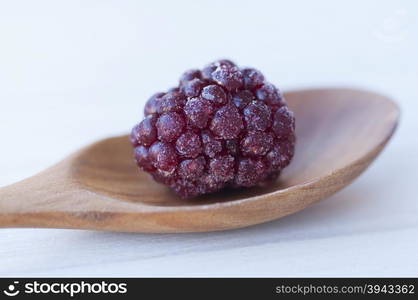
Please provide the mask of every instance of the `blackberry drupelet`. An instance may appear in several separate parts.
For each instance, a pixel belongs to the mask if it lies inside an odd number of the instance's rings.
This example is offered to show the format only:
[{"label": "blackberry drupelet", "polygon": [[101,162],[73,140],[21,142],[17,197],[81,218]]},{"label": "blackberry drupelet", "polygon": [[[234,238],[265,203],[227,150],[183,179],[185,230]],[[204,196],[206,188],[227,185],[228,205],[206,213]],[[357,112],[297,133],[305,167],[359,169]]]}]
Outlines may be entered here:
[{"label": "blackberry drupelet", "polygon": [[131,135],[131,141],[135,149],[135,158],[139,167],[152,175],[155,180],[170,187],[181,197],[188,198],[217,191],[225,187],[250,187],[278,177],[281,170],[289,164],[294,154],[295,142],[295,119],[279,90],[273,85],[265,81],[264,77],[258,70],[250,68],[241,69],[229,60],[219,60],[208,65],[202,70],[189,70],[182,75],[178,86],[165,93],[157,93],[148,100],[144,109],[145,119],[133,128]]}]

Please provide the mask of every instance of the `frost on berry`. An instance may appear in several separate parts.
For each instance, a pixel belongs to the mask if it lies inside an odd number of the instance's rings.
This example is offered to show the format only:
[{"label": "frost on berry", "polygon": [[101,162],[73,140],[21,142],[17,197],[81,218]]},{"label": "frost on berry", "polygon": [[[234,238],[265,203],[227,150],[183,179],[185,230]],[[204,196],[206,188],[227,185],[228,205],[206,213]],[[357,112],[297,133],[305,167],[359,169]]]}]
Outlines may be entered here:
[{"label": "frost on berry", "polygon": [[269,162],[270,166],[271,169],[276,170],[280,170],[284,168],[289,164],[291,160],[294,155],[294,141],[285,140],[283,141],[277,141],[271,150],[266,156],[266,160]]},{"label": "frost on berry", "polygon": [[202,77],[206,79],[213,79],[212,74],[217,68],[222,66],[225,67],[236,67],[234,63],[232,61],[225,59],[217,61],[216,61],[205,66],[202,71]]},{"label": "frost on berry", "polygon": [[141,124],[137,124],[132,128],[131,133],[129,137],[131,143],[133,147],[135,147],[139,145],[138,140],[138,135],[139,125]]},{"label": "frost on berry", "polygon": [[146,116],[156,113],[160,102],[162,97],[166,94],[163,93],[156,93],[147,101],[145,106],[144,109],[144,115]]},{"label": "frost on berry", "polygon": [[160,114],[167,112],[180,112],[182,109],[186,101],[186,98],[184,94],[180,92],[176,91],[171,91],[162,96],[158,102],[157,111]]},{"label": "frost on berry", "polygon": [[165,142],[170,142],[176,139],[181,134],[184,127],[185,126],[184,117],[178,113],[174,112],[166,113],[161,115],[156,123],[156,126],[158,134],[158,139]]},{"label": "frost on berry", "polygon": [[167,171],[165,172],[172,173],[176,169],[178,162],[178,158],[174,148],[171,144],[163,142],[155,142],[149,149],[149,158],[154,167],[162,171]]},{"label": "frost on berry", "polygon": [[200,193],[203,194],[214,192],[219,190],[225,186],[225,183],[218,181],[216,177],[210,174],[207,173],[203,175],[200,181]]},{"label": "frost on berry", "polygon": [[198,128],[205,128],[213,112],[213,106],[211,102],[205,99],[199,98],[191,98],[186,104],[184,110],[186,116],[188,120],[188,124]]},{"label": "frost on berry", "polygon": [[157,117],[155,116],[157,115],[149,115],[136,126],[133,128],[131,136],[133,141],[137,144],[148,146],[152,144],[157,138],[157,131],[155,126]]},{"label": "frost on berry", "polygon": [[242,70],[244,81],[245,88],[246,88],[251,90],[262,86],[264,82],[264,78],[263,74],[259,71],[255,69],[251,68],[247,68]]},{"label": "frost on berry", "polygon": [[205,82],[197,78],[196,78],[187,82],[182,86],[182,90],[184,94],[188,97],[195,97],[199,95],[202,89],[205,85]]},{"label": "frost on berry", "polygon": [[201,74],[200,70],[195,69],[191,69],[183,73],[183,74],[180,79],[180,85],[182,86],[186,84],[188,82],[194,79],[200,79],[202,78],[202,74]]},{"label": "frost on berry", "polygon": [[284,105],[284,100],[283,102],[282,96],[279,90],[273,85],[269,83],[266,83],[258,89],[256,91],[256,95],[259,100],[263,101],[269,105],[273,107],[279,107]]},{"label": "frost on berry", "polygon": [[227,99],[227,95],[222,87],[218,85],[212,84],[213,85],[208,85],[202,89],[201,97],[207,100],[209,100],[213,103],[221,105],[226,103]]},{"label": "frost on berry", "polygon": [[270,127],[271,123],[271,110],[268,105],[260,101],[253,101],[245,107],[243,112],[247,130],[251,131],[252,130],[256,130],[263,131]]},{"label": "frost on berry", "polygon": [[176,148],[179,154],[180,154],[185,157],[195,158],[196,157],[202,152],[202,146],[201,142],[200,137],[199,135],[191,131],[188,131],[184,133],[177,139],[176,144]]},{"label": "frost on berry", "polygon": [[238,168],[237,173],[235,177],[235,184],[238,186],[250,187],[256,185],[259,180],[263,177],[266,170],[266,166],[261,159],[249,158],[241,158],[238,164]]},{"label": "frost on berry", "polygon": [[181,178],[185,179],[196,180],[196,178],[198,178],[203,175],[205,167],[206,162],[204,157],[200,156],[200,157],[193,159],[187,159],[182,161],[179,166],[178,170],[178,174]]},{"label": "frost on berry", "polygon": [[274,116],[274,120],[272,128],[274,132],[279,139],[284,138],[286,138],[295,131],[295,121],[293,113],[285,106],[277,110]]},{"label": "frost on berry", "polygon": [[211,123],[210,128],[215,135],[223,139],[232,139],[237,137],[243,128],[243,124],[242,117],[238,110],[235,106],[231,104],[227,104],[216,111]]},{"label": "frost on berry", "polygon": [[261,72],[252,68],[241,69],[230,60],[218,60],[208,65],[200,71],[196,69],[187,71],[180,77],[179,84],[165,93],[157,93],[148,100],[144,108],[145,118],[131,130],[130,140],[134,148],[135,161],[141,169],[151,174],[154,180],[169,187],[182,198],[189,198],[218,191],[225,187],[249,187],[257,185],[261,186],[278,177],[282,169],[290,163],[295,151],[295,119],[279,90],[265,79]]},{"label": "frost on berry", "polygon": [[221,182],[226,182],[234,178],[234,163],[235,159],[231,155],[227,155],[225,156],[219,156],[210,160],[209,167],[209,174],[211,174],[216,181]]},{"label": "frost on berry", "polygon": [[217,67],[213,73],[212,74],[212,79],[230,91],[236,90],[242,87],[243,83],[243,76],[239,68],[222,65],[218,67]]},{"label": "frost on berry", "polygon": [[142,168],[143,170],[150,171],[155,170],[155,169],[149,157],[149,152],[147,148],[143,146],[139,146],[135,148],[135,158],[138,166]]},{"label": "frost on berry", "polygon": [[212,73],[216,70],[217,66],[215,63],[211,63],[203,68],[202,73],[202,77],[205,79],[211,80],[212,78]]},{"label": "frost on berry", "polygon": [[233,95],[232,101],[235,106],[239,109],[241,110],[245,108],[249,102],[250,103],[252,100],[256,99],[255,98],[251,91],[247,90],[241,90],[243,91],[239,91]]},{"label": "frost on berry", "polygon": [[204,149],[204,153],[210,158],[214,158],[216,154],[222,151],[223,147],[222,146],[222,142],[221,140],[217,140],[210,131],[204,131],[201,136],[202,136],[203,145]]},{"label": "frost on berry", "polygon": [[267,133],[258,131],[249,132],[241,141],[241,149],[242,153],[246,156],[264,156],[270,150],[273,145],[273,136],[271,133]]}]

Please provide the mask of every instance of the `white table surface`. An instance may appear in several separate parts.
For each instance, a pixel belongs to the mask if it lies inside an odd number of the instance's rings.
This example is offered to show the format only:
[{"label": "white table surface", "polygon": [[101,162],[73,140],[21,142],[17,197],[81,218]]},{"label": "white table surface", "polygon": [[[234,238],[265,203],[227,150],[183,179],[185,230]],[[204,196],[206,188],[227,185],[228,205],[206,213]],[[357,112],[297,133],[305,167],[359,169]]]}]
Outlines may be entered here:
[{"label": "white table surface", "polygon": [[416,1],[121,1],[110,1],[1,1],[0,9],[0,186],[7,185],[39,172],[79,148],[97,139],[126,132],[141,118],[142,104],[152,93],[174,85],[181,72],[190,67],[199,67],[216,58],[229,57],[243,65],[255,66],[264,72],[268,79],[284,89],[310,86],[345,85],[367,88],[393,96],[402,108],[402,120],[394,138],[372,166],[350,186],[332,197],[294,215],[268,223],[234,231],[192,234],[136,234],[44,229],[0,229],[0,276],[341,276],[418,276],[418,207],[417,190],[418,170],[418,6]]}]

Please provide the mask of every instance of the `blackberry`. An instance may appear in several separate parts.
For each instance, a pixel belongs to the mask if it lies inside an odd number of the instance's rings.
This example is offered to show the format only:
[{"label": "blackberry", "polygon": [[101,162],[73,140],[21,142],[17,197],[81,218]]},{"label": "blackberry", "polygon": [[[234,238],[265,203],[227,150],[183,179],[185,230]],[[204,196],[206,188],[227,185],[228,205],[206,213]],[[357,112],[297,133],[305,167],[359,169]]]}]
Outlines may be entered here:
[{"label": "blackberry", "polygon": [[189,198],[217,191],[225,187],[249,187],[262,184],[279,176],[281,170],[289,164],[294,154],[295,144],[295,119],[280,91],[265,79],[261,72],[252,68],[241,69],[230,60],[219,60],[208,65],[201,71],[196,69],[185,72],[180,78],[179,85],[163,93],[157,93],[148,100],[144,109],[145,118],[133,128],[130,138],[133,146],[137,164],[141,169],[150,173],[156,181],[171,187],[180,197]]}]

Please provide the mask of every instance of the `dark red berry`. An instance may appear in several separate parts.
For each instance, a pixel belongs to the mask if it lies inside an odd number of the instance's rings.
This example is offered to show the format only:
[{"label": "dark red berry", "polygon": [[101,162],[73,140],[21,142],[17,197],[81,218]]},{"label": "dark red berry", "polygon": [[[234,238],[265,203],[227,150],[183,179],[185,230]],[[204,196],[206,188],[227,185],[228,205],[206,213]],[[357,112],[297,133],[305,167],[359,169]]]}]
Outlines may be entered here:
[{"label": "dark red berry", "polygon": [[163,142],[155,142],[149,149],[149,158],[154,167],[162,171],[165,171],[169,173],[173,172],[176,168],[178,164],[178,158],[173,146],[171,144]]},{"label": "dark red berry", "polygon": [[202,77],[206,79],[213,79],[212,77],[212,73],[220,66],[231,67],[235,67],[235,65],[232,61],[225,59],[223,59],[209,64],[203,68],[202,73]]},{"label": "dark red berry", "polygon": [[148,146],[150,145],[157,140],[157,131],[155,126],[157,118],[155,114],[151,115],[149,115],[140,123],[136,126],[134,128],[132,131],[132,138],[135,139],[136,144],[138,144]]},{"label": "dark red berry", "polygon": [[212,79],[214,80],[220,85],[226,88],[227,90],[232,91],[236,90],[242,87],[243,85],[243,76],[240,70],[236,67],[231,67],[222,65],[218,67],[217,67],[215,71],[212,73]]},{"label": "dark red berry", "polygon": [[294,155],[294,142],[286,140],[282,141],[277,141],[271,150],[266,156],[266,160],[269,162],[270,166],[271,169],[276,170],[280,170],[284,168],[289,164],[291,160]]},{"label": "dark red berry", "polygon": [[227,104],[216,111],[211,123],[210,128],[215,135],[223,139],[232,139],[237,137],[243,128],[242,117],[238,110],[235,106],[231,104]]},{"label": "dark red berry", "polygon": [[219,60],[208,65],[202,70],[189,70],[182,75],[178,86],[170,89],[165,93],[156,94],[148,100],[144,110],[146,118],[133,128],[130,136],[131,142],[135,149],[135,160],[141,169],[150,173],[155,180],[170,187],[181,197],[188,198],[217,191],[225,187],[248,187],[265,184],[269,181],[277,178],[283,168],[289,164],[295,152],[295,120],[279,90],[273,85],[265,81],[264,77],[258,70],[250,68],[240,69],[230,60]]},{"label": "dark red berry", "polygon": [[243,112],[247,130],[251,131],[255,130],[264,131],[271,126],[271,110],[268,105],[260,101],[253,101],[244,108]]},{"label": "dark red berry", "polygon": [[155,93],[146,103],[146,104],[144,108],[144,112],[145,116],[156,113],[158,109],[158,107],[162,97],[166,94],[162,93]]},{"label": "dark red berry", "polygon": [[185,115],[187,116],[188,124],[201,129],[205,128],[207,124],[213,113],[213,104],[209,101],[205,99],[199,98],[191,98],[186,104],[184,110]]},{"label": "dark red berry", "polygon": [[185,83],[182,88],[183,93],[188,97],[195,97],[199,95],[202,89],[205,85],[205,82],[201,80],[196,78],[197,79],[193,79]]},{"label": "dark red berry", "polygon": [[135,147],[139,145],[138,141],[138,137],[139,125],[141,124],[137,124],[132,128],[131,133],[129,137],[131,143],[133,147]]},{"label": "dark red berry", "polygon": [[180,164],[178,169],[178,173],[181,178],[185,179],[196,180],[196,178],[198,178],[203,175],[206,163],[205,158],[201,156],[195,159],[191,159],[183,160]]},{"label": "dark red berry", "polygon": [[186,102],[186,98],[184,94],[180,92],[176,91],[166,93],[163,97],[162,96],[158,102],[157,108],[157,112],[160,114],[167,112],[180,112],[183,108]]},{"label": "dark red berry", "polygon": [[272,127],[272,128],[278,139],[284,139],[288,138],[289,135],[294,132],[295,128],[295,121],[294,117],[293,112],[290,111],[287,106],[284,106],[277,110],[275,114],[274,115],[274,121]]},{"label": "dark red berry", "polygon": [[234,163],[235,159],[231,155],[227,155],[225,156],[219,156],[214,158],[210,160],[209,165],[209,174],[211,174],[216,181],[221,182],[227,182],[232,179],[234,178]]},{"label": "dark red berry", "polygon": [[202,72],[202,76],[203,78],[208,80],[212,80],[212,73],[216,70],[217,66],[215,63],[211,63],[203,68]]},{"label": "dark red berry", "polygon": [[222,146],[222,142],[221,140],[217,140],[210,131],[204,131],[202,134],[202,138],[204,149],[204,150],[205,155],[211,158],[215,157],[218,153],[222,151],[223,147]]},{"label": "dark red berry", "polygon": [[252,100],[255,100],[255,98],[251,91],[247,90],[241,90],[243,91],[239,91],[233,95],[232,101],[235,106],[239,109],[241,110],[245,108]]},{"label": "dark red berry", "polygon": [[183,74],[180,79],[180,84],[181,86],[192,80],[198,78],[196,79],[200,79],[202,78],[202,74],[201,74],[200,70],[194,69],[190,70],[189,70],[184,73]]},{"label": "dark red berry", "polygon": [[203,194],[215,192],[221,189],[225,186],[225,182],[217,181],[216,177],[210,174],[206,173],[202,177],[200,181],[200,194]]},{"label": "dark red berry", "polygon": [[241,149],[242,153],[246,156],[264,156],[272,148],[274,139],[273,134],[259,131],[253,131],[248,133],[246,137],[241,140]]},{"label": "dark red berry", "polygon": [[227,95],[222,87],[218,85],[212,84],[213,85],[208,85],[202,89],[201,97],[214,103],[217,104],[221,105],[226,103],[227,99]]},{"label": "dark red berry", "polygon": [[269,105],[275,108],[275,107],[279,107],[285,105],[285,103],[279,90],[273,85],[269,83],[266,83],[258,89],[256,91],[256,95],[259,100],[263,101]]},{"label": "dark red berry", "polygon": [[176,144],[176,148],[178,152],[178,153],[185,157],[195,158],[196,157],[201,154],[202,150],[202,144],[199,135],[191,131],[188,131],[184,133],[177,139]]},{"label": "dark red berry", "polygon": [[256,185],[264,175],[264,174],[267,169],[265,163],[261,159],[249,158],[241,158],[238,164],[238,168],[237,173],[235,177],[235,185],[238,186],[250,187]]},{"label": "dark red berry", "polygon": [[184,117],[178,113],[174,112],[166,113],[161,115],[156,123],[156,126],[158,134],[158,139],[165,142],[170,142],[174,140],[179,137],[182,132],[185,125]]},{"label": "dark red berry", "polygon": [[249,89],[251,90],[262,86],[264,82],[264,77],[261,72],[255,69],[251,68],[247,68],[242,70],[244,81],[245,88]]},{"label": "dark red berry", "polygon": [[138,166],[142,168],[143,170],[147,171],[151,171],[155,170],[155,168],[152,163],[150,159],[149,154],[148,148],[147,148],[143,146],[139,146],[135,148],[135,158]]}]

